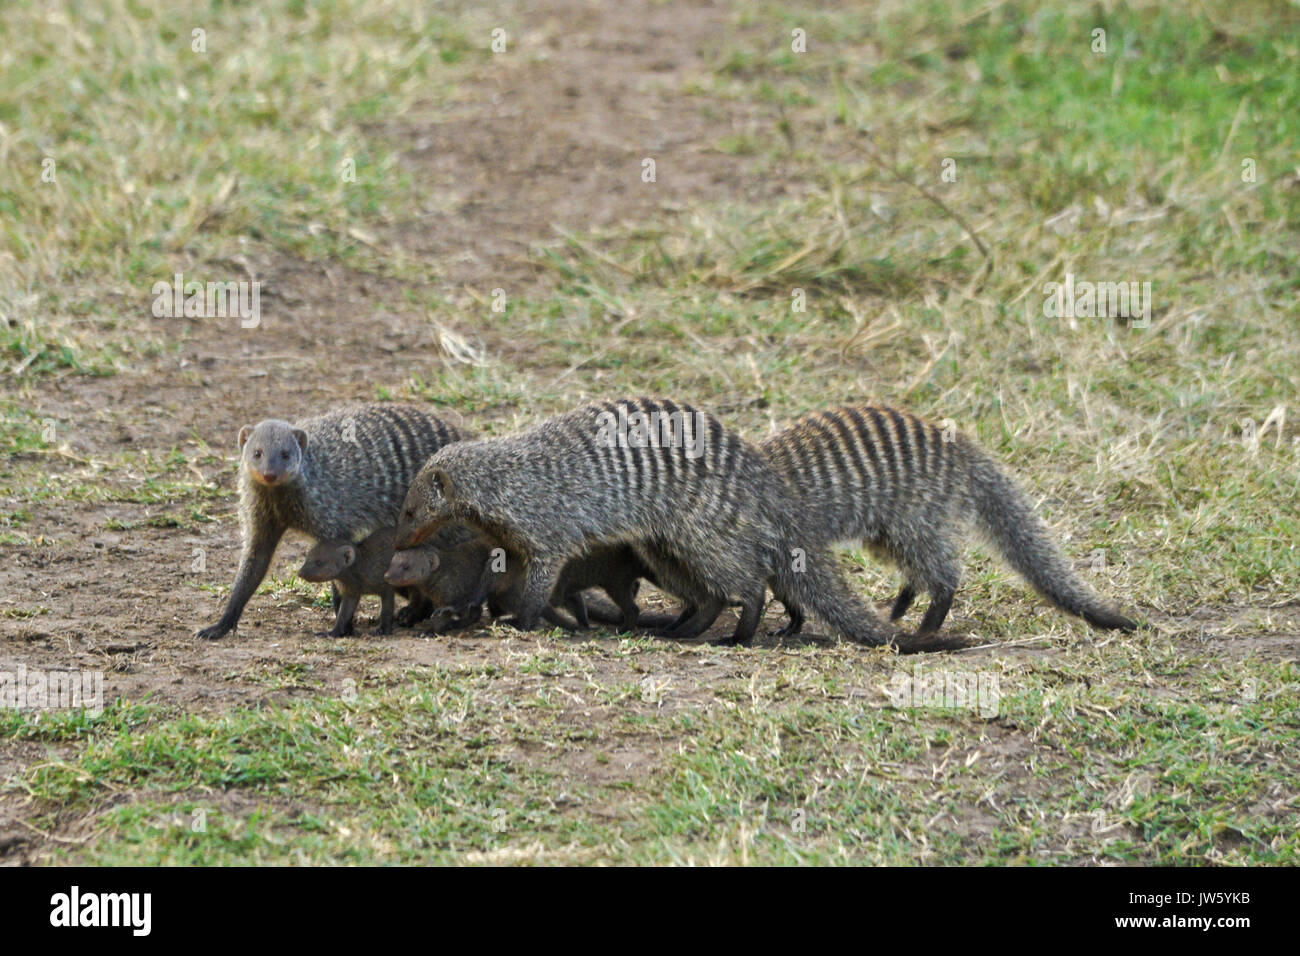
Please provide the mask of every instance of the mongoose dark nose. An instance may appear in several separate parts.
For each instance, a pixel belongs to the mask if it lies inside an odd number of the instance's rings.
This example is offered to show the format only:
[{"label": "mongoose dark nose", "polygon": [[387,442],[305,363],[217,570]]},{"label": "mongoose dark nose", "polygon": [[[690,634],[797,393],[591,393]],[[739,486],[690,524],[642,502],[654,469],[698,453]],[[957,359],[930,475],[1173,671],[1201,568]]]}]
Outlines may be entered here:
[{"label": "mongoose dark nose", "polygon": [[274,485],[283,477],[281,473],[274,471],[259,471],[254,469],[252,473],[257,480],[263,484],[270,486]]}]

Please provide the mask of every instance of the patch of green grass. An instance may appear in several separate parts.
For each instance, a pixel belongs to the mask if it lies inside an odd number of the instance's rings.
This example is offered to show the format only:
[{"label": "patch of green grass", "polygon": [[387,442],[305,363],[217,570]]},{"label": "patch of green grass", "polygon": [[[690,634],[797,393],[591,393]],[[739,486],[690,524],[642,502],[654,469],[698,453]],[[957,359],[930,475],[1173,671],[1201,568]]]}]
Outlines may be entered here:
[{"label": "patch of green grass", "polygon": [[[743,657],[749,673],[717,682],[704,707],[680,698],[691,674],[662,647],[601,640],[540,647],[511,666],[422,670],[390,683],[323,687],[310,699],[213,715],[168,715],[151,706],[116,703],[100,718],[8,716],[3,735],[84,744],[79,756],[43,761],[23,774],[21,785],[47,814],[95,812],[98,835],[72,856],[93,863],[564,862],[616,859],[646,863],[922,863],[1118,861],[1163,864],[1199,862],[1295,864],[1295,780],[1300,724],[1289,702],[1300,684],[1293,664],[1247,659],[1230,667],[1153,640],[1039,660],[961,656],[908,661],[846,647],[777,652],[705,652],[724,661]],[[980,676],[980,707],[896,699],[898,684],[924,673]],[[583,755],[605,770],[595,779],[579,769]],[[135,794],[129,805],[108,797],[126,790]],[[1152,696],[1150,674],[1161,679],[1159,696]]]},{"label": "patch of green grass", "polygon": [[0,70],[0,127],[10,132],[0,163],[0,288],[33,292],[0,296],[0,314],[8,320],[0,340],[0,358],[32,375],[66,369],[81,373],[108,373],[122,357],[157,345],[158,324],[149,312],[153,285],[183,271],[190,278],[243,279],[228,262],[248,242],[379,269],[391,258],[372,239],[373,224],[393,221],[412,187],[391,146],[363,131],[451,88],[449,66],[474,51],[462,22],[420,5],[333,0],[305,5],[283,0],[253,7],[188,0],[163,10],[120,0],[77,11],[21,0],[0,10],[0,31],[10,38]]}]

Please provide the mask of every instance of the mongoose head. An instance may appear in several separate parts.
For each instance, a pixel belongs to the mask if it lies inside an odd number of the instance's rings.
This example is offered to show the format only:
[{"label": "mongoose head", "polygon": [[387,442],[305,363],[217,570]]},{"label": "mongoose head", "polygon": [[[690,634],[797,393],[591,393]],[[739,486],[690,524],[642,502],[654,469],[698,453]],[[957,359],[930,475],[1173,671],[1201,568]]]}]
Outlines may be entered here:
[{"label": "mongoose head", "polygon": [[241,461],[253,479],[263,485],[273,487],[289,482],[299,473],[308,439],[307,432],[285,421],[268,418],[254,426],[244,426],[239,433],[239,443],[241,450]]},{"label": "mongoose head", "polygon": [[434,571],[438,568],[440,563],[438,554],[433,548],[414,548],[395,552],[384,577],[387,582],[396,587],[409,587],[418,586],[432,577]]},{"label": "mongoose head", "polygon": [[345,569],[355,562],[357,555],[356,547],[347,541],[327,540],[318,543],[310,550],[299,573],[300,578],[310,582],[323,582],[337,579]]},{"label": "mongoose head", "polygon": [[430,539],[453,514],[453,497],[455,493],[450,475],[438,463],[436,454],[419,472],[405,496],[397,527],[397,548],[402,549],[414,548]]}]

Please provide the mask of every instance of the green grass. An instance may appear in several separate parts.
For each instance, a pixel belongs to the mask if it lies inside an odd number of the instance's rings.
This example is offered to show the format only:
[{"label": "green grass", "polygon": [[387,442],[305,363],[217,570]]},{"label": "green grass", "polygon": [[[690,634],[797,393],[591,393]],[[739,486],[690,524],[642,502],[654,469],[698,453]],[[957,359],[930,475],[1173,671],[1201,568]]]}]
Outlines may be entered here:
[{"label": "green grass", "polygon": [[[446,93],[453,81],[448,65],[479,49],[463,32],[467,23],[415,3],[336,0],[307,4],[286,0],[256,6],[187,0],[158,7],[121,0],[76,10],[21,0],[0,10],[0,29],[9,39],[0,66],[0,128],[11,131],[0,165],[0,313],[8,319],[0,336],[4,359],[36,375],[62,369],[106,374],[138,351],[160,348],[162,332],[149,310],[152,285],[179,272],[203,282],[245,278],[232,259],[263,248],[377,268],[392,258],[367,239],[373,225],[392,221],[412,192],[391,144],[365,134],[364,127],[400,115],[420,99]],[[344,163],[351,163],[356,177],[344,177]]]},{"label": "green grass", "polygon": [[[1297,764],[1294,665],[1253,660],[1234,667],[1150,641],[1088,653],[1063,667],[1053,661],[978,662],[993,670],[1001,692],[995,716],[943,708],[891,706],[885,691],[898,674],[963,668],[959,658],[915,664],[847,648],[751,655],[754,677],[728,681],[703,710],[678,698],[684,667],[652,686],[636,679],[641,667],[657,672],[654,642],[565,644],[521,656],[511,669],[489,666],[425,669],[356,693],[325,687],[311,701],[212,715],[168,715],[155,705],[117,703],[99,717],[6,715],[3,736],[83,746],[76,758],[41,761],[14,783],[50,812],[37,826],[100,806],[112,793],[136,793],[136,798],[97,815],[98,838],[69,854],[85,863],[144,864],[271,862],[548,862],[737,863],[1205,862],[1295,864],[1300,847],[1292,822]],[[645,764],[629,774],[618,769],[629,747],[642,750]],[[606,770],[590,778],[566,762],[584,755]],[[1159,696],[1148,685],[1152,673],[1163,678]]]}]

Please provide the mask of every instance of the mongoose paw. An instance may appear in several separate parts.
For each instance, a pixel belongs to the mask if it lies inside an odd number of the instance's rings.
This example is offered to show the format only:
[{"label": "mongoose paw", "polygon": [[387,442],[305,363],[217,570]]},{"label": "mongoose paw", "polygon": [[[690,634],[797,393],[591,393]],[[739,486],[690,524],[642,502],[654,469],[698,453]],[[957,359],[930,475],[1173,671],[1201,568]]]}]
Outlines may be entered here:
[{"label": "mongoose paw", "polygon": [[752,646],[752,639],[745,641],[741,641],[733,636],[709,642],[710,646],[723,647],[748,647]]},{"label": "mongoose paw", "polygon": [[201,639],[212,640],[216,640],[221,638],[235,629],[234,627],[228,627],[221,624],[218,624],[203,628],[197,631],[195,636]]},{"label": "mongoose paw", "polygon": [[426,619],[435,613],[430,602],[412,602],[397,611],[394,618],[397,624],[404,627],[409,627]]},{"label": "mongoose paw", "polygon": [[381,624],[376,628],[375,633],[378,635],[391,635],[394,631],[394,626],[391,624],[385,625]]},{"label": "mongoose paw", "polygon": [[781,638],[795,636],[801,632],[801,625],[797,626],[794,622],[789,622],[781,627],[768,632],[770,636]]}]

